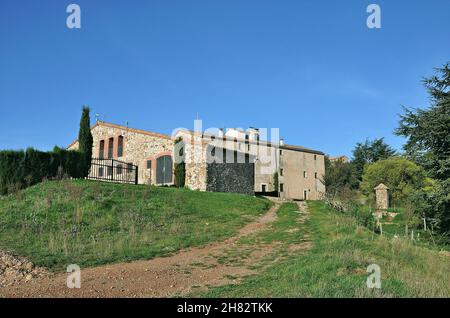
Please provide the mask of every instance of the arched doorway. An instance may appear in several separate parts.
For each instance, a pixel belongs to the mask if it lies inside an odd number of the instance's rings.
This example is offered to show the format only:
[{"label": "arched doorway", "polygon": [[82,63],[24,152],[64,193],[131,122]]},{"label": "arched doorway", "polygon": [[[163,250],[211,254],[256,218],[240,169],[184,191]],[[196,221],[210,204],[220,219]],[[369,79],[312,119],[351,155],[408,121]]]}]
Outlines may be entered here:
[{"label": "arched doorway", "polygon": [[164,155],[159,157],[158,157],[156,161],[156,183],[159,184],[171,184],[173,181],[173,175],[172,177],[173,171],[173,163],[172,156],[168,155]]}]

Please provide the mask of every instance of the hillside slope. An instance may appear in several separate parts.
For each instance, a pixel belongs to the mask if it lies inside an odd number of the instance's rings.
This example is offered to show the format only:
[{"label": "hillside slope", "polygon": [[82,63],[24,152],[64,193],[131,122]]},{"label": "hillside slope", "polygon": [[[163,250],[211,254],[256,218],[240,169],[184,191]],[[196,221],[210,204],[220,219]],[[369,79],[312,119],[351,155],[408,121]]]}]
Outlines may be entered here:
[{"label": "hillside slope", "polygon": [[[232,285],[215,288],[194,296],[219,297],[385,297],[450,297],[450,256],[448,252],[435,250],[415,245],[408,241],[400,238],[389,238],[381,237],[356,224],[353,218],[331,210],[322,201],[308,202],[310,217],[302,230],[310,233],[313,241],[313,247],[308,253],[299,255],[291,252],[291,257],[275,264],[261,274],[247,279],[238,285]],[[369,275],[367,268],[372,264],[379,265],[381,272],[381,289],[368,289],[366,282]]]},{"label": "hillside slope", "polygon": [[55,270],[65,269],[68,264],[77,264],[84,267],[129,260],[148,259],[158,256],[167,255],[186,247],[203,245],[210,242],[224,239],[237,233],[238,229],[266,211],[272,205],[268,200],[238,194],[210,193],[178,189],[103,183],[81,180],[46,181],[7,197],[0,197],[0,250],[11,252],[26,257],[35,264]]}]

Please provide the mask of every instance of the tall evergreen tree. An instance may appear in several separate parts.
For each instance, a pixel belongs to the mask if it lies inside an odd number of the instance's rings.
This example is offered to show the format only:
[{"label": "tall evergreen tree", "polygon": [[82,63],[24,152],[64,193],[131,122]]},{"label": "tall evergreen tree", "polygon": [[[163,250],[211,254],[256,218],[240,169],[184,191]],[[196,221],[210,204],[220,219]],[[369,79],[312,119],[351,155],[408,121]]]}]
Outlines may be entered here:
[{"label": "tall evergreen tree", "polygon": [[408,137],[404,148],[408,156],[424,167],[429,176],[435,180],[434,188],[418,192],[414,204],[415,210],[428,218],[432,218],[439,221],[438,225],[441,232],[445,233],[450,243],[450,196],[449,192],[450,186],[450,61],[441,68],[436,69],[436,75],[423,81],[430,96],[430,107],[423,109],[404,109],[405,113],[401,115],[399,128],[395,131],[397,135]]},{"label": "tall evergreen tree", "polygon": [[93,137],[91,133],[90,120],[90,110],[88,106],[83,106],[82,113],[79,130],[78,140],[79,146],[79,151],[84,154],[84,161],[82,165],[83,169],[82,174],[83,178],[88,176],[91,164],[92,153],[93,141]]},{"label": "tall evergreen tree", "polygon": [[423,81],[430,95],[431,105],[428,109],[412,109],[404,108],[405,114],[401,116],[399,128],[396,130],[396,134],[404,136],[408,138],[407,142],[404,147],[407,154],[413,159],[423,166],[429,173],[431,177],[440,180],[446,180],[450,178],[450,62],[440,68],[436,69],[437,75]]}]

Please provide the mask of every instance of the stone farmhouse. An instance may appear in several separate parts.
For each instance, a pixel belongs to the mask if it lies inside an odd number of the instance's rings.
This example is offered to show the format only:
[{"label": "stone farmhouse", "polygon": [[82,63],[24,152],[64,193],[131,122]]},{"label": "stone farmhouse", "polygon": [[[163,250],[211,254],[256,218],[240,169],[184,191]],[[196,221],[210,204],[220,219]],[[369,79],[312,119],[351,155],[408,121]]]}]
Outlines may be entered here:
[{"label": "stone farmhouse", "polygon": [[[227,192],[235,192],[249,194],[267,194],[276,192],[277,182],[280,197],[288,199],[307,200],[317,200],[326,189],[321,181],[325,171],[325,160],[323,152],[302,147],[284,144],[283,139],[276,143],[260,140],[259,129],[251,128],[245,131],[238,129],[230,129],[213,134],[180,129],[171,136],[109,123],[97,121],[91,129],[93,137],[93,158],[111,158],[138,166],[138,184],[172,185],[174,181],[174,163],[185,162],[185,186],[193,190]],[[78,148],[78,141],[76,140],[67,148],[73,150]]]}]

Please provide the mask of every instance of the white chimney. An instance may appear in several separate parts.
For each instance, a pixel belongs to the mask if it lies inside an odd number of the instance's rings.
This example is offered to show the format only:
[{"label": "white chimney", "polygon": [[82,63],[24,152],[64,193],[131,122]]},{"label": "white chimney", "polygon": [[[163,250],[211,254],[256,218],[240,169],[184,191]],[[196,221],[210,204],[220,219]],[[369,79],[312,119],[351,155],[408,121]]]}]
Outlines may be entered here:
[{"label": "white chimney", "polygon": [[284,139],[280,139],[279,141],[279,145],[282,146],[284,146]]}]

